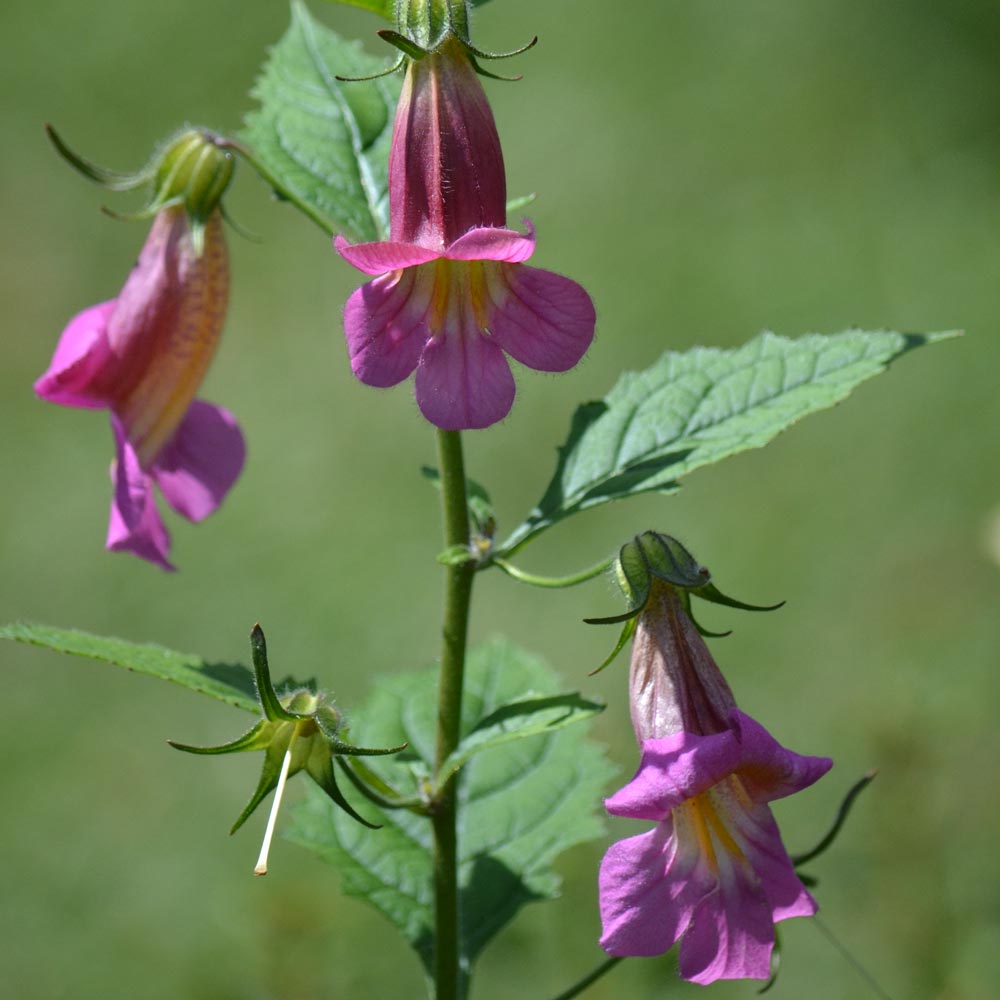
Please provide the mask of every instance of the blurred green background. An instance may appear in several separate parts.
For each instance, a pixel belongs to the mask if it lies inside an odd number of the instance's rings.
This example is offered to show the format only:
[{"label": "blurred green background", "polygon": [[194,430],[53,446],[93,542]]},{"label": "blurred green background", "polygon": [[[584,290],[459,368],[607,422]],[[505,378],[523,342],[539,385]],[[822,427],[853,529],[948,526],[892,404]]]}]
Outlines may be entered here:
[{"label": "blurred green background", "polygon": [[[1000,241],[1000,8],[990,0],[740,0],[635,0],[631,3],[495,0],[478,15],[478,44],[501,50],[540,34],[539,47],[516,62],[522,84],[490,84],[514,193],[537,191],[538,262],[584,282],[599,307],[598,339],[582,366],[561,378],[522,372],[511,418],[467,441],[470,473],[490,486],[507,529],[537,500],[576,402],[602,395],[622,368],[646,366],[668,347],[738,344],[766,326],[787,335],[859,325],[917,331],[963,327],[968,337],[910,355],[837,410],[810,419],[767,448],[693,475],[680,495],[596,511],[552,532],[522,559],[535,572],[568,572],[600,558],[634,530],[655,526],[684,538],[730,593],[760,602],[789,599],[775,616],[705,611],[706,625],[736,630],[714,647],[743,706],[793,749],[835,757],[832,776],[777,809],[791,850],[805,849],[823,831],[842,793],[869,766],[881,770],[834,851],[813,865],[824,922],[894,998],[995,998],[1000,966],[996,709],[1000,543],[998,272]],[[202,395],[237,412],[251,445],[247,471],[218,516],[199,528],[174,519],[176,576],[104,550],[111,443],[106,415],[42,405],[30,392],[70,315],[117,292],[145,234],[98,212],[111,197],[74,175],[44,141],[47,119],[83,154],[122,170],[139,165],[157,140],[185,121],[236,130],[257,65],[288,24],[284,3],[184,0],[161,4],[6,1],[0,8],[0,77],[4,102],[0,197],[3,317],[0,619],[71,625],[245,662],[250,625],[265,624],[277,673],[317,674],[349,709],[377,676],[434,661],[441,587],[436,499],[416,471],[435,454],[407,387],[378,393],[355,384],[346,362],[338,310],[360,277],[335,257],[324,235],[241,169],[228,207],[263,243],[232,236],[233,296],[226,338]],[[251,878],[263,815],[230,841],[226,833],[257,779],[257,756],[201,760],[172,753],[164,738],[204,744],[234,737],[247,718],[182,690],[86,662],[13,646],[3,648],[1,968],[12,997],[34,999],[419,997],[419,964],[374,911],[340,895],[335,874],[303,850],[279,840],[268,879]],[[488,573],[478,586],[473,635],[505,632],[550,659],[569,685],[611,702],[595,731],[627,775],[637,761],[625,704],[625,663],[588,680],[613,637],[579,622],[619,607],[608,583],[545,595]],[[596,866],[605,842],[564,856],[565,898],[530,910],[486,951],[476,997],[550,997],[597,962]],[[875,995],[811,921],[784,924],[785,962],[774,998],[849,999]],[[589,998],[694,996],[665,959],[627,961],[588,993]],[[313,12],[378,49],[373,16],[314,2]],[[712,987],[718,998],[755,996],[752,983]]]}]

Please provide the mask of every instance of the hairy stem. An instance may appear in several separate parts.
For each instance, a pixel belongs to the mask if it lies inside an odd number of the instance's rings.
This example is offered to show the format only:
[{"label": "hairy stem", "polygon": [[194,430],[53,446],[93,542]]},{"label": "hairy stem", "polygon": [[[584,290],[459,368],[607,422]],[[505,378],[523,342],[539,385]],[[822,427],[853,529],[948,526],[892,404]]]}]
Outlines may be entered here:
[{"label": "hairy stem", "polygon": [[[464,994],[464,974],[460,962],[457,845],[457,774],[438,787],[433,807],[435,918],[434,973],[437,1000],[459,1000]],[[467,634],[474,563],[446,567],[446,577],[438,699],[436,746],[436,770],[455,749],[459,741]],[[469,517],[461,437],[457,431],[437,431],[441,486],[444,539],[446,547],[470,544]]]}]

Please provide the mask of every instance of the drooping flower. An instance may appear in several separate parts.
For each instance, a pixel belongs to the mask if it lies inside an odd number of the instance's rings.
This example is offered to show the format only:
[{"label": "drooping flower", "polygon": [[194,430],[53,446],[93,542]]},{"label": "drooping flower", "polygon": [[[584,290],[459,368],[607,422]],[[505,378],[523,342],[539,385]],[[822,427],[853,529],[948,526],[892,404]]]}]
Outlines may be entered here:
[{"label": "drooping flower", "polygon": [[[679,941],[679,966],[682,977],[705,985],[719,978],[768,978],[776,921],[815,913],[816,903],[800,881],[784,846],[768,803],[812,785],[833,765],[828,758],[802,756],[781,747],[760,724],[737,709],[731,690],[687,611],[684,592],[652,571],[641,582],[643,600],[637,618],[630,673],[630,709],[643,756],[635,777],[605,803],[612,815],[656,821],[654,830],[612,844],[602,862],[599,880],[603,948],[613,955],[647,956],[663,953]],[[690,579],[692,593],[708,584],[707,572],[694,572],[681,561],[675,577]]]},{"label": "drooping flower", "polygon": [[361,382],[378,387],[394,386],[416,371],[415,395],[423,415],[438,427],[450,430],[484,428],[502,419],[510,411],[516,388],[505,353],[535,370],[559,372],[573,368],[591,344],[595,323],[593,304],[583,288],[566,277],[523,264],[534,253],[534,232],[529,223],[526,235],[506,228],[506,185],[503,159],[494,119],[465,42],[448,32],[434,49],[410,61],[395,119],[389,166],[390,240],[351,246],[342,236],[335,240],[336,251],[360,271],[379,276],[353,293],[345,306],[344,323],[352,369]]},{"label": "drooping flower", "polygon": [[234,417],[226,410],[194,398],[215,353],[224,323],[229,286],[228,263],[219,199],[232,171],[231,157],[200,132],[188,132],[167,149],[157,175],[163,181],[154,201],[155,219],[138,260],[117,298],[83,310],[66,326],[47,371],[34,385],[42,399],[65,406],[109,409],[116,449],[112,472],[114,487],[106,548],[131,552],[166,569],[174,569],[169,560],[170,536],[160,516],[153,491],[154,482],[172,508],[190,521],[201,521],[217,508],[241,472],[245,454],[244,440]]}]

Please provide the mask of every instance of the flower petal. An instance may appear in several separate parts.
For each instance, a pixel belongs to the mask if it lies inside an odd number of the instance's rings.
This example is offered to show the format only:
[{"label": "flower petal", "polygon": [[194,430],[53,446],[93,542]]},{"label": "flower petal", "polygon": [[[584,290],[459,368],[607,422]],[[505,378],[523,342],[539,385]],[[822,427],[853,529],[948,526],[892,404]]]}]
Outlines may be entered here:
[{"label": "flower petal", "polygon": [[128,551],[169,571],[176,569],[169,561],[170,536],[157,510],[150,476],[142,469],[135,451],[126,439],[124,431],[117,417],[113,417],[112,422],[117,448],[117,459],[113,468],[114,490],[106,546],[111,551]]},{"label": "flower petal", "polygon": [[107,385],[106,367],[111,360],[111,353],[106,337],[108,319],[116,304],[114,299],[88,308],[75,316],[63,331],[48,369],[35,383],[34,388],[37,395],[47,401],[67,406],[87,408],[102,408],[108,405],[108,400],[97,384],[98,377],[103,374]]},{"label": "flower petal", "polygon": [[426,313],[434,289],[433,276],[415,268],[383,275],[358,289],[348,298],[344,313],[344,326],[353,373],[365,384],[377,387],[389,387],[407,378],[415,369],[430,332],[426,324]]},{"label": "flower petal", "polygon": [[244,439],[235,417],[226,410],[196,399],[190,406],[170,443],[161,451],[151,471],[169,505],[180,514],[192,521],[200,521],[215,511],[237,479],[243,467],[246,451]]},{"label": "flower petal", "polygon": [[685,931],[699,901],[714,888],[715,882],[696,850],[680,849],[668,819],[647,833],[614,843],[607,851],[600,867],[599,885],[602,928],[601,947],[611,955],[626,956],[649,956],[661,954],[669,949]]},{"label": "flower petal", "polygon": [[349,263],[366,274],[379,275],[392,271],[415,266],[442,257],[442,252],[423,246],[402,242],[376,242],[352,245],[342,236],[338,235],[334,241],[335,250]]},{"label": "flower petal", "polygon": [[490,296],[489,329],[494,338],[507,353],[526,366],[541,371],[559,372],[568,370],[579,362],[593,341],[596,317],[592,301],[583,287],[568,278],[548,271],[526,266],[503,266],[490,272]]},{"label": "flower petal", "polygon": [[761,724],[738,710],[730,712],[730,721],[742,750],[742,759],[738,771],[740,779],[755,800],[765,802],[781,798],[808,787],[829,771],[833,764],[832,759],[797,754],[782,747]]},{"label": "flower petal", "polygon": [[515,383],[508,364],[499,346],[481,333],[471,323],[463,328],[451,328],[429,342],[422,353],[416,375],[415,392],[418,404],[425,418],[438,427],[447,430],[479,429],[487,427],[504,418],[511,408],[515,393]]},{"label": "flower petal", "polygon": [[776,922],[787,918],[813,915],[817,909],[815,902],[800,880],[784,846],[777,824],[769,807],[762,803],[748,802],[739,778],[735,776],[714,786],[710,794],[718,814],[725,824],[729,836],[752,868],[771,909],[771,917]]},{"label": "flower petal", "polygon": [[741,763],[741,748],[735,734],[729,731],[708,736],[702,736],[682,731],[667,738],[646,740],[643,744],[641,762],[634,779],[604,802],[610,814],[631,818],[662,820],[672,809],[706,790],[733,772]]},{"label": "flower petal", "polygon": [[529,231],[526,235],[510,229],[482,227],[471,229],[456,240],[448,247],[444,254],[446,258],[454,260],[490,260],[517,263],[527,260],[532,256],[535,248],[535,236],[533,226],[525,220]]},{"label": "flower petal", "polygon": [[766,979],[770,976],[770,957],[774,942],[774,929],[769,906],[752,870],[744,863],[727,863],[733,860],[723,853],[716,891],[705,896],[696,907],[679,949],[679,970],[682,978],[704,985],[719,979],[755,978]]}]

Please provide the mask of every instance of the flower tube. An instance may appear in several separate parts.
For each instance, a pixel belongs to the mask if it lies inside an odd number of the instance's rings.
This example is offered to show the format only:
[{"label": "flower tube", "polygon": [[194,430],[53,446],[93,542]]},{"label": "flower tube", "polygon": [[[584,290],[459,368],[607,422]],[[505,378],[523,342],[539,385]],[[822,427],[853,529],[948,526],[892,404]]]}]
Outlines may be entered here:
[{"label": "flower tube", "polygon": [[365,384],[384,388],[400,383],[416,370],[415,395],[423,416],[445,430],[484,428],[506,417],[513,403],[515,384],[505,354],[538,371],[562,372],[575,366],[594,338],[595,315],[591,299],[580,285],[560,275],[523,264],[534,253],[534,233],[529,224],[526,235],[506,228],[506,184],[502,153],[493,116],[464,41],[448,33],[435,50],[410,61],[396,115],[389,166],[390,240],[353,246],[341,236],[334,241],[337,251],[357,269],[377,277],[351,294],[344,311],[344,325],[353,372]]},{"label": "flower tube", "polygon": [[[48,370],[34,385],[42,399],[65,406],[109,409],[116,449],[112,472],[114,488],[106,548],[117,551],[129,551],[170,571],[170,537],[157,508],[153,490],[154,482],[172,509],[191,521],[200,521],[216,510],[240,473],[245,457],[244,439],[231,413],[194,397],[217,349],[225,317],[229,286],[228,263],[218,199],[232,169],[228,156],[200,133],[185,133],[166,151],[161,169],[184,188],[180,195],[168,185],[154,204],[156,216],[140,256],[117,298],[86,309],[71,320],[62,335]],[[185,201],[183,195],[208,191],[211,203]]]}]

